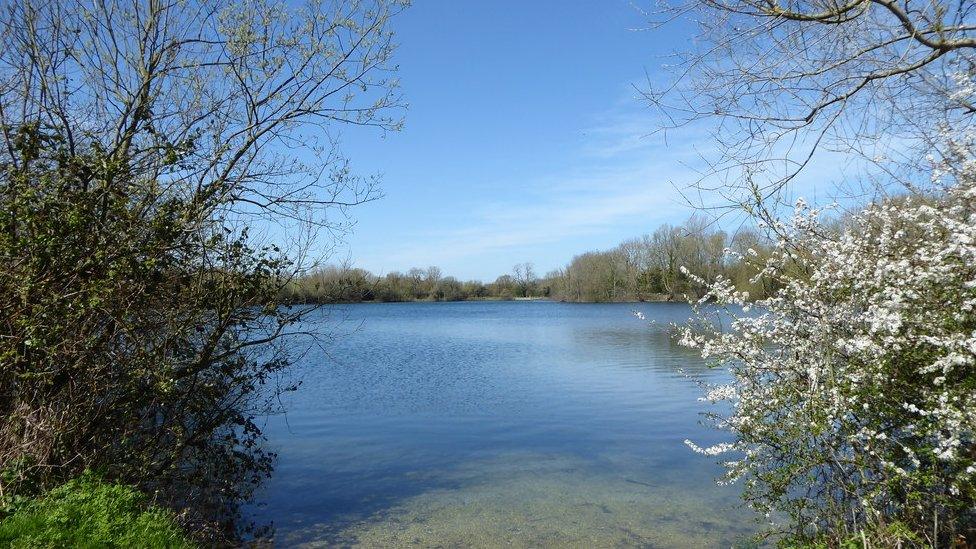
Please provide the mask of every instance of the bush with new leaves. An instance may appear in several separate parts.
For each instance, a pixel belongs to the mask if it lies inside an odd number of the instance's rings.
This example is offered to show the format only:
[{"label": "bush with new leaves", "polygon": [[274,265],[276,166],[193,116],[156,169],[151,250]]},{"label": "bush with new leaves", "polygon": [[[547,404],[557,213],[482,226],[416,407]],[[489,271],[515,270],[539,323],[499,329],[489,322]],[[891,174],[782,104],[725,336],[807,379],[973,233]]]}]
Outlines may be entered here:
[{"label": "bush with new leaves", "polygon": [[279,285],[276,278],[289,263],[271,250],[252,249],[245,234],[231,234],[213,212],[213,201],[200,196],[184,197],[137,178],[96,151],[82,155],[67,155],[62,137],[24,126],[16,161],[0,168],[0,307],[3,330],[0,349],[0,499],[32,495],[92,467],[142,488],[176,509],[193,508],[192,516],[206,522],[227,522],[258,479],[270,471],[272,455],[259,447],[260,433],[252,415],[262,409],[261,384],[288,362],[266,344],[291,321],[291,313],[273,308]]},{"label": "bush with new leaves", "polygon": [[198,0],[171,3],[128,0],[35,2],[14,0],[0,8],[0,510],[57,486],[90,468],[104,473],[107,480],[137,487],[160,505],[174,509],[200,539],[235,539],[239,506],[271,468],[273,454],[262,449],[258,417],[275,400],[277,373],[290,363],[286,333],[305,329],[296,323],[306,310],[277,307],[278,292],[289,279],[314,266],[319,230],[338,231],[345,225],[339,212],[375,197],[375,180],[357,177],[331,138],[336,124],[398,129],[400,100],[392,57],[395,46],[387,21],[407,4],[399,0],[277,1]]}]

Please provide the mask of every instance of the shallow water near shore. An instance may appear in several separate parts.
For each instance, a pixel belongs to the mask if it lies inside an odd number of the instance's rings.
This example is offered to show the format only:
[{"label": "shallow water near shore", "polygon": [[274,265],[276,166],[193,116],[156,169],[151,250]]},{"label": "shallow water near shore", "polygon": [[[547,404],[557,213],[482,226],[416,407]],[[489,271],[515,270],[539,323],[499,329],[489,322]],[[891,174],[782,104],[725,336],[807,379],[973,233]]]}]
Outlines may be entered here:
[{"label": "shallow water near shore", "polygon": [[[463,302],[342,305],[311,319],[334,334],[335,340],[307,354],[293,373],[304,385],[282,401],[289,412],[266,420],[269,446],[280,454],[276,470],[248,511],[254,520],[275,525],[275,546],[460,547],[527,546],[550,547],[729,547],[745,540],[753,530],[752,515],[740,507],[738,488],[715,485],[721,470],[711,459],[693,453],[682,443],[687,437],[703,445],[723,440],[723,435],[700,425],[699,379],[718,383],[724,373],[705,369],[697,355],[670,342],[668,324],[686,320],[692,312],[684,304],[567,304],[547,302]],[[633,317],[634,309],[646,314],[646,322]]]}]

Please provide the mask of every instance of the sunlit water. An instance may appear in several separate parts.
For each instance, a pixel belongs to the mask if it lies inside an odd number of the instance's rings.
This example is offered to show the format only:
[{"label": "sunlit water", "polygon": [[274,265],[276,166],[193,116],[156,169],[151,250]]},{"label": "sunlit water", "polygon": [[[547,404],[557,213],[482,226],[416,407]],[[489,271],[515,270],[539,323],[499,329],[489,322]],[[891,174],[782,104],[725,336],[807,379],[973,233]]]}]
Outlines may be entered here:
[{"label": "sunlit water", "polygon": [[[682,443],[687,437],[704,444],[722,440],[722,435],[700,425],[700,388],[692,378],[719,381],[722,372],[706,370],[694,353],[673,344],[668,335],[669,323],[687,320],[690,308],[676,304],[565,304],[545,302],[356,304],[332,308],[317,321],[337,335],[334,341],[307,354],[296,371],[305,383],[284,401],[289,413],[267,420],[268,444],[279,453],[278,467],[251,510],[255,520],[274,523],[276,546],[371,546],[729,547],[745,540],[752,529],[751,517],[739,504],[737,488],[715,486],[721,471],[711,459],[693,453]],[[647,314],[647,322],[633,317],[635,308]]]}]

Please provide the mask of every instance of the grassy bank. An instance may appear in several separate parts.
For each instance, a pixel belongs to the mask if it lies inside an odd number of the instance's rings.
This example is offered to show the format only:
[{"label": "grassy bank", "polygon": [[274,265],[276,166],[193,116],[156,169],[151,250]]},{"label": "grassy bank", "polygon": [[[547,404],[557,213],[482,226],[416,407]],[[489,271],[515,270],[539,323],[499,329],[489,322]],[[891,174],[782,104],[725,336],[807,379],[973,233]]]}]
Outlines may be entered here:
[{"label": "grassy bank", "polygon": [[95,547],[104,548],[123,548],[134,547],[179,549],[196,546],[177,524],[175,517],[168,511],[151,506],[147,497],[131,487],[105,482],[95,475],[87,473],[37,498],[19,502],[8,510],[8,514],[0,522],[0,547],[21,548]]}]

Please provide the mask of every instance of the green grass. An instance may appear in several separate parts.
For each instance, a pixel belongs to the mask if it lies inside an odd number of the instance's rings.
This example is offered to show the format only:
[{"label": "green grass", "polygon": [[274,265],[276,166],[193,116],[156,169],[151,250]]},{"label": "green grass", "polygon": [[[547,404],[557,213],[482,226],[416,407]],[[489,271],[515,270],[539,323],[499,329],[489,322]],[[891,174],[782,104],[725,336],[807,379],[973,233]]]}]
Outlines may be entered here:
[{"label": "green grass", "polygon": [[52,548],[59,547],[96,548],[189,548],[195,546],[176,523],[169,512],[148,506],[146,496],[128,486],[105,483],[94,475],[87,473],[25,504],[0,522],[0,548]]},{"label": "green grass", "polygon": [[933,546],[921,536],[913,532],[901,522],[894,522],[880,527],[876,526],[860,531],[853,535],[839,536],[827,533],[812,539],[802,541],[791,539],[784,539],[778,546],[784,549],[860,549],[875,547],[910,547],[920,549],[929,549]]}]

